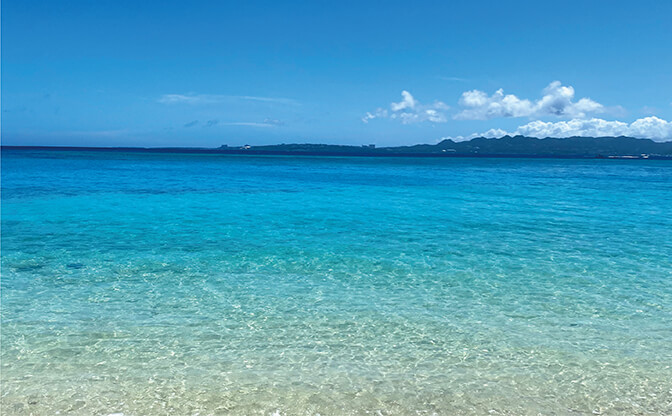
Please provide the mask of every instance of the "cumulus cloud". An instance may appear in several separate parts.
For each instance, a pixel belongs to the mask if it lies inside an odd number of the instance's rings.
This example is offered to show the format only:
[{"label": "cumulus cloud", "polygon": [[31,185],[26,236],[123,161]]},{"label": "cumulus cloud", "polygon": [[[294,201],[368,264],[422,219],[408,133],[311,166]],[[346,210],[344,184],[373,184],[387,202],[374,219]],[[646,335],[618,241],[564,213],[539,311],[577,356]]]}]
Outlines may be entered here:
[{"label": "cumulus cloud", "polygon": [[604,106],[588,98],[584,98],[574,101],[575,92],[572,86],[564,86],[558,81],[552,81],[543,91],[542,97],[535,101],[519,98],[512,94],[504,94],[503,89],[498,90],[489,96],[485,92],[478,90],[465,91],[458,102],[464,109],[455,115],[454,119],[479,120],[507,117],[541,117],[550,116],[582,118],[591,113],[599,113],[604,111]]},{"label": "cumulus cloud", "polygon": [[511,132],[500,129],[491,129],[482,133],[476,133],[468,136],[446,137],[458,141],[469,140],[476,137],[498,138],[507,135],[521,135],[542,138],[549,137],[564,138],[576,136],[590,136],[594,137],[611,136],[626,136],[651,139],[660,142],[672,140],[672,122],[653,116],[638,119],[630,123],[615,120],[611,121],[597,118],[585,119],[576,119],[554,122],[547,122],[536,120],[520,126],[515,130]]},{"label": "cumulus cloud", "polygon": [[390,110],[379,108],[372,112],[367,112],[361,120],[365,123],[377,118],[387,118],[399,120],[404,124],[409,124],[423,122],[427,121],[435,123],[443,123],[447,121],[447,117],[445,113],[449,108],[446,104],[440,101],[436,101],[431,104],[422,104],[412,96],[410,92],[404,90],[401,94],[403,99],[399,102],[394,102],[390,104]]},{"label": "cumulus cloud", "polygon": [[367,112],[363,118],[362,119],[363,123],[367,123],[371,120],[377,118],[384,118],[388,116],[388,111],[380,108],[379,108],[373,112]]}]

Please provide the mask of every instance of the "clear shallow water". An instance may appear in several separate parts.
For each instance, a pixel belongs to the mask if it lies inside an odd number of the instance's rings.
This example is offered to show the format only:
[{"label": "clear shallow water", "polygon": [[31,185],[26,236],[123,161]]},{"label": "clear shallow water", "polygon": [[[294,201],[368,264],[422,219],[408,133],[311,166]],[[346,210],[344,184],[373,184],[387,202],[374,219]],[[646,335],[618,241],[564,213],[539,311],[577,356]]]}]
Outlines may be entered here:
[{"label": "clear shallow water", "polygon": [[624,414],[672,414],[672,163],[664,161],[468,159],[295,158],[98,152],[12,151],[2,152],[2,414],[149,415],[177,414],[286,415]]}]

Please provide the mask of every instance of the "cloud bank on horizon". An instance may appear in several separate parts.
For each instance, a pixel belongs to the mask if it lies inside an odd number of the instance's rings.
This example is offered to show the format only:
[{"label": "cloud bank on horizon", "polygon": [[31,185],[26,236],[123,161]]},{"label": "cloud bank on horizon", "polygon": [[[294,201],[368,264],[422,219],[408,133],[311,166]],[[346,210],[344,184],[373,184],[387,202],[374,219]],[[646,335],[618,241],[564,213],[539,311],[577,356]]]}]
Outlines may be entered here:
[{"label": "cloud bank on horizon", "polygon": [[672,140],[672,122],[653,116],[638,119],[630,123],[619,121],[610,121],[598,118],[584,119],[574,119],[566,121],[548,122],[536,120],[520,126],[515,131],[508,131],[501,129],[491,129],[482,133],[475,133],[467,136],[445,137],[441,139],[451,139],[457,141],[469,140],[477,137],[498,138],[508,135],[510,136],[521,135],[540,138],[552,137],[557,138],[565,138],[578,136],[609,137],[626,136],[640,138],[646,138],[661,142]]},{"label": "cloud bank on horizon", "polygon": [[[362,120],[365,124],[374,119],[386,118],[399,120],[404,124],[425,122],[438,123],[447,123],[450,117],[454,120],[490,120],[500,118],[517,118],[526,117],[534,120],[511,131],[498,128],[493,128],[481,133],[474,133],[467,136],[444,137],[441,139],[468,140],[477,137],[497,138],[507,135],[522,135],[541,138],[548,137],[566,138],[576,136],[628,136],[663,141],[672,140],[672,122],[653,116],[641,118],[629,123],[622,121],[597,118],[593,115],[610,112],[607,107],[591,98],[585,97],[575,100],[575,89],[571,86],[565,86],[559,81],[552,81],[542,92],[542,97],[536,100],[522,99],[513,94],[507,94],[500,88],[491,95],[476,89],[463,92],[458,102],[461,109],[451,116],[447,115],[450,107],[439,100],[429,105],[423,105],[406,90],[402,91],[403,101],[390,103],[389,110],[381,108],[366,113]],[[569,120],[555,121],[543,121],[544,118],[565,118]]]}]

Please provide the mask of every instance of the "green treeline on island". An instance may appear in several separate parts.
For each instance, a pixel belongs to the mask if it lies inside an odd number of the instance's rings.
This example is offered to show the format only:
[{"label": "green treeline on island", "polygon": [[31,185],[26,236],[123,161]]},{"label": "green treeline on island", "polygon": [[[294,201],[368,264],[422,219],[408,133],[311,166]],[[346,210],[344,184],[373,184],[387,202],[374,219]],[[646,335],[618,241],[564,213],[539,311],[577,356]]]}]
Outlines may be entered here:
[{"label": "green treeline on island", "polygon": [[664,142],[628,137],[599,137],[537,138],[522,136],[505,136],[501,138],[487,138],[481,137],[459,142],[448,139],[435,144],[420,144],[411,146],[381,147],[369,145],[294,144],[229,146],[225,145],[217,148],[181,147],[147,148],[139,147],[83,147],[61,146],[0,146],[4,151],[13,149],[54,150],[83,150],[172,153],[197,153],[247,155],[325,156],[414,157],[510,157],[587,158],[672,159],[672,141]]},{"label": "green treeline on island", "polygon": [[627,137],[598,137],[540,138],[521,136],[506,136],[497,139],[481,137],[458,142],[448,139],[435,144],[422,144],[410,146],[386,147],[376,147],[372,145],[356,146],[320,144],[289,144],[231,147],[224,145],[217,150],[222,152],[240,154],[323,155],[391,156],[513,156],[536,157],[570,157],[641,158],[657,157],[666,158],[672,157],[672,142],[656,142],[652,140]]}]

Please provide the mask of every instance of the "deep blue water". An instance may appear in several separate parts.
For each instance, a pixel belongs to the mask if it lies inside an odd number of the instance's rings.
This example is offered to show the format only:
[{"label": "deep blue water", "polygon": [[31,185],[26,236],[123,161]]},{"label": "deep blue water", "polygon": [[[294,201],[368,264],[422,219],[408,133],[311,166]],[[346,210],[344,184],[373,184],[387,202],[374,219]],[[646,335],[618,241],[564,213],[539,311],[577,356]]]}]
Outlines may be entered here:
[{"label": "deep blue water", "polygon": [[361,415],[548,414],[672,414],[672,161],[645,160],[451,159],[273,157],[2,149],[2,414],[214,414]]}]

